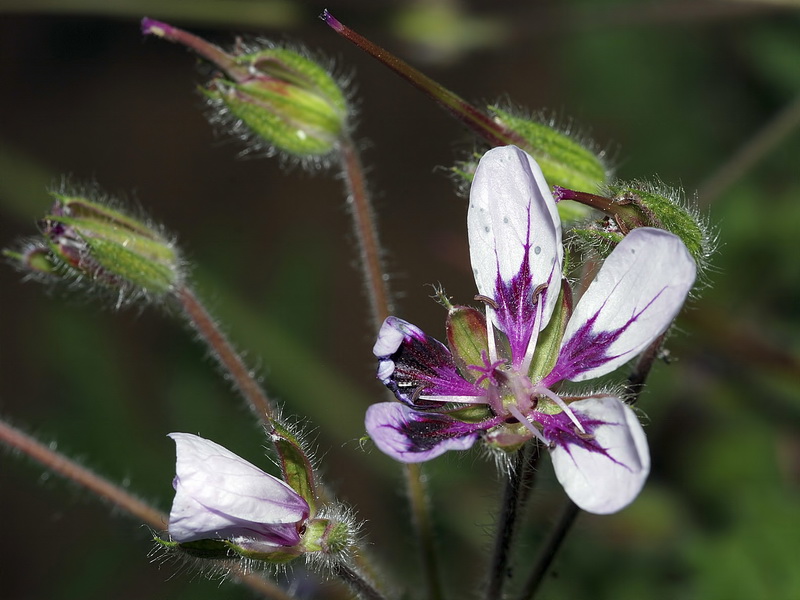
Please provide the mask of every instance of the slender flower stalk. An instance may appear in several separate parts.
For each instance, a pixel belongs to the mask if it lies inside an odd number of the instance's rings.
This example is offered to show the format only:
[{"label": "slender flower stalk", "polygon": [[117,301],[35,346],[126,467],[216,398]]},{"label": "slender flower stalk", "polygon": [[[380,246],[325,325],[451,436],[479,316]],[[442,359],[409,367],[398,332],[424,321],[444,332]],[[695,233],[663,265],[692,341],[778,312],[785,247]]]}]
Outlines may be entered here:
[{"label": "slender flower stalk", "polygon": [[336,575],[364,600],[385,600],[385,596],[375,588],[367,578],[357,570],[348,565],[342,564],[338,564],[335,568]]},{"label": "slender flower stalk", "polygon": [[352,139],[348,136],[343,136],[339,143],[341,167],[347,190],[347,199],[352,215],[354,228],[358,243],[363,275],[368,294],[375,332],[379,329],[381,323],[391,313],[392,307],[386,274],[382,263],[380,246],[374,214],[359,154]]},{"label": "slender flower stalk", "polygon": [[484,596],[488,600],[493,600],[503,597],[503,587],[509,575],[508,570],[508,560],[519,513],[521,492],[527,447],[523,447],[516,451],[509,471],[501,503],[501,514],[498,520],[494,549],[490,566],[489,581]]},{"label": "slender flower stalk", "polygon": [[531,600],[535,595],[543,579],[554,559],[562,543],[566,537],[580,511],[575,503],[567,498],[560,515],[541,547],[534,561],[534,566],[519,595],[517,600]]},{"label": "slender flower stalk", "polygon": [[453,116],[494,146],[514,144],[524,146],[526,140],[494,120],[486,114],[386,50],[370,41],[337,20],[329,11],[325,10],[319,17],[337,33],[351,42],[387,66],[416,87],[431,97]]},{"label": "slender flower stalk", "polygon": [[[56,451],[15,427],[0,419],[0,442],[12,449],[20,452],[39,463],[48,470],[84,488],[102,501],[157,530],[164,530],[168,520],[167,515],[139,499],[120,486],[109,481],[64,455]],[[271,600],[293,600],[293,597],[271,582],[255,574],[245,572],[237,565],[230,565],[229,569],[234,580],[239,581],[264,598]]]},{"label": "slender flower stalk", "polygon": [[273,415],[273,410],[270,402],[266,394],[244,362],[203,304],[188,286],[183,286],[177,291],[177,296],[186,317],[230,379],[237,390],[245,398],[254,414],[267,426],[271,428],[270,420]]}]

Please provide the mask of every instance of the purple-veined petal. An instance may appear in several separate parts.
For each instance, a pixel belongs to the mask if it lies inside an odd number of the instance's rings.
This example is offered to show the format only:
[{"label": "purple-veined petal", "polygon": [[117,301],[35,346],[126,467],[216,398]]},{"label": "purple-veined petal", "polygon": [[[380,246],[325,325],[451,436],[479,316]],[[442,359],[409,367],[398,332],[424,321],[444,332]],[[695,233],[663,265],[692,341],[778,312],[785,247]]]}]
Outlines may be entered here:
[{"label": "purple-veined petal", "polygon": [[270,544],[291,546],[300,542],[296,524],[309,515],[307,502],[286,484],[221,446],[209,440],[187,433],[172,433],[168,435],[176,442],[176,476],[173,483],[176,493],[170,514],[169,532],[174,541],[183,542],[210,538],[229,539],[238,536],[259,540]]},{"label": "purple-veined petal", "polygon": [[372,404],[368,409],[365,420],[366,429],[370,437],[381,451],[398,461],[408,463],[423,462],[434,458],[449,450],[465,450],[470,448],[478,438],[479,433],[495,422],[471,424],[458,421],[445,414],[412,410],[405,405],[393,402]]},{"label": "purple-veined petal", "polygon": [[601,376],[617,368],[641,352],[668,328],[680,310],[695,280],[696,265],[682,241],[676,236],[663,230],[651,228],[638,228],[625,237],[605,261],[596,277],[578,303],[566,328],[558,360],[552,372],[542,382],[548,387],[563,379],[580,381]]},{"label": "purple-veined petal", "polygon": [[440,402],[422,400],[419,396],[443,396],[454,397],[483,395],[486,391],[466,380],[460,375],[450,351],[439,341],[423,333],[419,328],[397,317],[388,317],[381,327],[373,351],[379,362],[377,376],[402,402],[418,408],[440,406]]},{"label": "purple-veined petal", "polygon": [[[525,358],[529,342],[548,322],[557,301],[563,254],[560,220],[551,192],[537,163],[525,152],[514,146],[494,148],[485,154],[477,167],[470,192],[468,228],[471,262],[479,293],[493,300],[498,305],[492,320],[509,338],[514,365],[518,366]],[[536,323],[536,308],[534,300],[543,302],[541,319]],[[543,285],[547,286],[539,299],[532,294]]]},{"label": "purple-veined petal", "polygon": [[593,438],[573,434],[571,440],[568,435],[553,440],[554,446],[551,451],[551,457],[557,478],[573,502],[585,511],[597,514],[610,514],[620,510],[632,502],[642,489],[650,470],[650,456],[645,434],[633,410],[617,398],[604,395],[574,402],[570,406]]}]

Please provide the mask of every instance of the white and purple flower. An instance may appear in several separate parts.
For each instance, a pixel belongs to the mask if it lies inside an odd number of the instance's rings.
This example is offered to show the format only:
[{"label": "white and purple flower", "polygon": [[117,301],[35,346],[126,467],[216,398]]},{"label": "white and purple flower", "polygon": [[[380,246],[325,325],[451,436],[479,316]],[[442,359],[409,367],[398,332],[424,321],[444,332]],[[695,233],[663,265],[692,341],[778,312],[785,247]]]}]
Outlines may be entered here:
[{"label": "white and purple flower", "polygon": [[188,433],[172,433],[168,435],[176,442],[176,475],[172,484],[176,493],[170,513],[168,530],[172,539],[179,543],[210,539],[227,541],[248,552],[264,554],[281,551],[298,546],[301,541],[301,530],[309,515],[309,507],[306,501],[284,482],[272,476],[216,443]]},{"label": "white and purple flower", "polygon": [[381,451],[402,462],[423,462],[451,450],[468,450],[479,438],[496,447],[511,449],[534,437],[549,447],[556,475],[573,502],[586,511],[605,515],[622,509],[637,496],[649,472],[650,460],[645,435],[635,413],[620,398],[607,394],[563,398],[557,393],[563,381],[580,382],[608,374],[642,352],[672,324],[695,280],[696,265],[679,237],[653,227],[635,229],[618,244],[574,308],[569,286],[562,278],[561,226],[555,202],[536,162],[520,149],[512,146],[491,149],[480,161],[471,187],[468,222],[471,261],[480,299],[486,306],[486,315],[474,309],[452,306],[448,318],[448,347],[401,319],[390,317],[384,322],[373,350],[379,360],[378,377],[401,401],[375,404],[367,410],[366,429]]}]

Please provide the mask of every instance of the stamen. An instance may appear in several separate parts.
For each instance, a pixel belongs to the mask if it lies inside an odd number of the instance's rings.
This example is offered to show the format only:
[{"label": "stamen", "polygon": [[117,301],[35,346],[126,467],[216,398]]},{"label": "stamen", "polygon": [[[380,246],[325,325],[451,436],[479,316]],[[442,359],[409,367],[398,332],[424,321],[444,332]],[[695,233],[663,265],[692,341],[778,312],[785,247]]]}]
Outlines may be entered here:
[{"label": "stamen", "polygon": [[582,433],[586,433],[584,428],[573,412],[563,400],[563,399],[549,389],[542,386],[537,386],[534,393],[546,396],[561,408],[568,416],[573,423],[579,430]]},{"label": "stamen", "polygon": [[530,339],[520,366],[522,372],[527,373],[530,367],[537,346],[538,338],[540,333],[543,311],[543,304],[541,296],[544,293],[548,286],[545,282],[536,288],[532,294],[532,301],[536,303],[536,311]]},{"label": "stamen", "polygon": [[542,442],[545,446],[549,446],[550,442],[544,438],[542,434],[521,412],[515,405],[511,404],[507,406],[510,413],[523,425],[532,433],[534,437]]},{"label": "stamen", "polygon": [[419,399],[430,401],[435,401],[445,403],[480,404],[489,404],[490,402],[488,398],[484,395],[480,396],[451,396],[435,395],[437,396],[420,395]]},{"label": "stamen", "polygon": [[495,308],[488,304],[487,304],[486,309],[487,331],[487,341],[489,353],[489,358],[492,363],[496,361],[498,357],[497,355],[496,342],[494,330]]}]

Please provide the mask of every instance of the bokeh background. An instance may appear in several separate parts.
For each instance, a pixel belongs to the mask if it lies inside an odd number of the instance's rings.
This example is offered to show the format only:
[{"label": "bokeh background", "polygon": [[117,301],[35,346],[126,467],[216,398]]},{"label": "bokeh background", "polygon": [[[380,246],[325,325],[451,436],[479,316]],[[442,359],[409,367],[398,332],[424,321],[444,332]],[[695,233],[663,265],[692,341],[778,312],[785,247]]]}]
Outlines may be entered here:
[{"label": "bokeh background", "polygon": [[[649,483],[634,505],[613,517],[580,516],[543,587],[539,598],[752,600],[800,598],[800,109],[800,4],[792,1],[639,1],[375,2],[334,0],[326,5],[339,19],[413,63],[467,99],[480,103],[503,99],[575,124],[608,151],[621,179],[656,178],[698,194],[699,209],[719,231],[709,287],[689,306],[669,344],[674,362],[657,365],[641,403],[655,463]],[[444,311],[428,298],[435,282],[464,303],[474,294],[468,263],[464,201],[456,196],[446,169],[475,147],[470,135],[423,96],[316,20],[324,5],[289,0],[93,1],[1,0],[0,10],[0,246],[35,232],[35,223],[49,208],[47,189],[67,178],[93,182],[138,204],[179,236],[199,290],[263,379],[268,390],[314,431],[329,483],[367,520],[367,538],[378,560],[413,582],[419,579],[398,466],[360,442],[366,405],[384,396],[373,374],[372,333],[342,186],[335,173],[309,176],[268,159],[241,155],[242,146],[207,125],[196,86],[203,81],[193,56],[177,46],[139,35],[141,15],[166,20],[228,46],[237,34],[300,42],[335,59],[337,71],[352,78],[359,110],[357,138],[362,142],[399,314],[433,334],[443,334]],[[7,267],[0,269],[0,414],[168,511],[175,455],[168,431],[198,432],[265,466],[265,438],[181,321],[155,309],[114,312],[85,297],[44,290]],[[153,559],[150,531],[16,455],[0,454],[0,597],[11,599],[249,598],[253,593]],[[482,572],[501,485],[492,464],[473,453],[443,457],[426,466],[451,598],[473,597]],[[514,564],[518,573],[525,573],[563,498],[545,461]],[[300,597],[326,598],[335,588],[310,582],[294,567]]]}]

